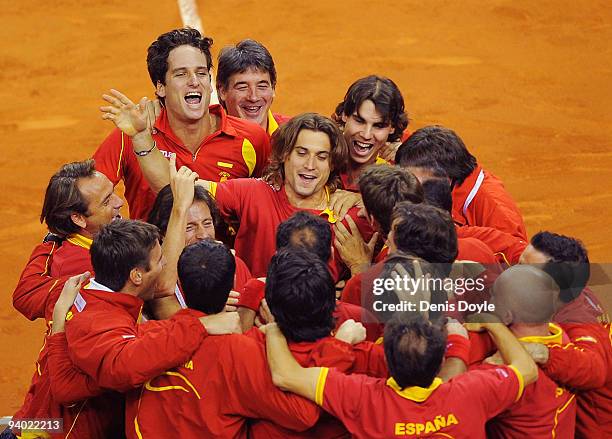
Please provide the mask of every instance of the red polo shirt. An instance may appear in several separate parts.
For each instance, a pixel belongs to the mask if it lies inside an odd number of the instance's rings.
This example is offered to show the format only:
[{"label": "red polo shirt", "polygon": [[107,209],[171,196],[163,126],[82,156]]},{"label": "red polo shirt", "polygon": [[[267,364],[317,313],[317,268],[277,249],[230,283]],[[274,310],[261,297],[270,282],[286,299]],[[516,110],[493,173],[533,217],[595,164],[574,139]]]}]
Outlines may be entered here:
[{"label": "red polo shirt", "polygon": [[[171,129],[166,110],[162,111],[155,124],[156,131],[153,136],[158,148],[167,159],[172,152],[177,154],[177,166],[187,166],[198,174],[200,178],[212,181],[224,181],[230,179],[245,177],[259,177],[267,164],[270,151],[269,138],[260,126],[245,120],[227,115],[220,105],[214,105],[209,108],[210,113],[220,118],[219,130],[204,139],[194,154],[187,149]],[[140,168],[137,158],[133,152],[131,138],[123,134],[119,129],[115,129],[105,140],[94,154],[97,170],[103,173],[116,185],[122,179],[125,183],[125,197],[129,204],[130,218],[145,220],[154,202],[156,194],[151,190]]]},{"label": "red polo shirt", "polygon": [[501,180],[477,165],[474,170],[464,181],[461,185],[455,187],[452,192],[453,203],[452,210],[453,219],[460,225],[487,226],[509,233],[526,241],[527,235],[522,216],[514,201],[506,190]]},{"label": "red polo shirt", "polygon": [[[292,214],[301,210],[306,210],[316,215],[325,215],[330,224],[336,221],[333,216],[328,215],[327,211],[308,209],[299,209],[290,204],[284,188],[277,190],[262,180],[258,179],[235,179],[211,185],[211,192],[215,198],[221,214],[230,221],[238,220],[239,224],[239,229],[235,242],[236,254],[243,259],[249,268],[253,277],[266,277],[269,262],[276,250],[276,231],[279,224],[289,218]],[[357,216],[358,208],[351,208],[348,213],[354,220],[358,227],[360,232],[366,241],[370,239],[373,231],[365,219]],[[337,280],[344,269],[344,265],[334,248],[334,253],[329,265],[333,278]],[[332,229],[332,243],[333,239],[333,227]]]},{"label": "red polo shirt", "polygon": [[502,365],[491,369],[465,373],[445,383],[437,377],[429,388],[415,387],[400,389],[393,377],[387,380],[359,375],[345,375],[333,369],[322,368],[317,385],[316,402],[327,411],[342,421],[353,437],[370,439],[395,437],[400,436],[446,438],[485,438],[485,422],[513,404],[523,393],[523,377],[513,368]]}]

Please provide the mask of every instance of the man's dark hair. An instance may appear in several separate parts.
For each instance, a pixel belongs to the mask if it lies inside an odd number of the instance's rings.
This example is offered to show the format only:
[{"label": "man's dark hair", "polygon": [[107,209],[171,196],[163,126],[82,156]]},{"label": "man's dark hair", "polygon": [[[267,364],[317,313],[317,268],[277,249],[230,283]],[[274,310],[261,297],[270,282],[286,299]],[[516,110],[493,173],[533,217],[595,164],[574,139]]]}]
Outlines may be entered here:
[{"label": "man's dark hair", "polygon": [[431,205],[423,204],[414,204],[407,202],[396,203],[392,216],[394,238],[394,242],[398,250],[404,253],[417,256],[431,263],[450,264],[455,260],[458,252],[457,236],[455,226],[449,213]]},{"label": "man's dark hair", "polygon": [[[165,236],[167,229],[174,201],[172,191],[170,185],[166,185],[158,193],[153,206],[148,217],[147,222],[158,227],[162,236]],[[199,201],[205,203],[210,211],[215,229],[216,239],[226,242],[222,239],[227,236],[227,226],[221,216],[215,201],[207,190],[197,184],[194,189],[194,202]]]},{"label": "man's dark hair", "polygon": [[234,46],[228,46],[223,48],[220,53],[218,59],[217,78],[216,76],[217,89],[222,89],[227,90],[229,86],[229,81],[231,76],[237,73],[243,73],[250,69],[258,70],[269,74],[272,88],[276,88],[277,76],[273,59],[269,51],[260,43],[251,39],[246,39],[241,41]]},{"label": "man's dark hair", "polygon": [[[444,170],[440,164],[428,158],[423,158],[419,159],[415,158],[410,160],[403,158],[406,153],[407,149],[401,147],[406,144],[402,144],[396,153],[395,159],[395,163],[401,167],[406,168],[419,168],[431,174],[431,178],[449,179],[448,173]],[[400,164],[404,162],[404,165]]]},{"label": "man's dark hair", "polygon": [[[147,66],[151,81],[156,87],[158,82],[164,85],[166,84],[165,78],[168,68],[168,57],[170,52],[177,47],[184,45],[188,45],[199,49],[204,55],[206,60],[209,73],[213,67],[210,49],[214,41],[208,37],[203,37],[198,30],[190,28],[182,28],[170,31],[161,35],[149,46],[147,54]],[[159,98],[162,103],[165,99]]]},{"label": "man's dark hair", "polygon": [[349,88],[345,96],[343,101],[338,104],[335,111],[334,118],[338,123],[342,123],[342,115],[347,116],[351,116],[359,110],[359,108],[364,101],[369,100],[373,102],[377,111],[382,115],[384,122],[390,124],[394,130],[388,137],[388,141],[392,142],[400,140],[404,131],[408,125],[408,117],[405,111],[404,104],[404,100],[400,91],[396,84],[390,79],[382,76],[370,75],[354,82]]},{"label": "man's dark hair", "polygon": [[156,226],[140,221],[125,219],[118,219],[101,228],[94,238],[90,250],[91,259],[96,281],[114,291],[121,291],[127,283],[131,270],[137,267],[142,268],[146,271],[150,271],[150,252],[159,240],[159,232]]},{"label": "man's dark hair", "polygon": [[426,127],[416,130],[399,148],[396,155],[396,163],[403,167],[416,166],[416,163],[430,162],[438,164],[450,177],[453,185],[460,185],[477,166],[477,160],[468,150],[462,140],[453,130],[441,126],[435,125]]},{"label": "man's dark hair", "polygon": [[570,237],[546,231],[542,231],[533,236],[530,243],[537,250],[547,255],[551,259],[541,268],[553,278],[560,288],[559,300],[568,303],[575,299],[581,292],[587,284],[590,276],[590,265],[587,251],[580,240]]},{"label": "man's dark hair", "polygon": [[335,325],[333,314],[335,307],[335,286],[326,264],[316,255],[304,249],[288,247],[280,249],[272,258],[267,272],[265,298],[279,328],[289,341],[296,342],[306,341],[311,342],[330,335]]},{"label": "man's dark hair", "polygon": [[71,163],[63,165],[57,173],[52,176],[46,190],[40,218],[41,223],[44,221],[51,232],[60,236],[65,237],[71,234],[78,232],[81,228],[72,221],[71,216],[74,213],[82,214],[87,216],[88,208],[88,202],[80,191],[77,185],[79,179],[93,177],[95,173],[95,163],[93,159]]},{"label": "man's dark hair", "polygon": [[288,219],[279,224],[276,234],[276,249],[278,250],[284,247],[298,247],[303,248],[319,257],[323,262],[327,263],[331,257],[331,246],[332,236],[331,229],[327,221],[320,217],[305,211],[298,211]]},{"label": "man's dark hair", "polygon": [[435,178],[424,181],[422,184],[425,196],[425,199],[427,203],[450,213],[452,210],[452,193],[450,185],[447,179]]},{"label": "man's dark hair", "polygon": [[186,247],[181,254],[178,263],[178,273],[187,306],[208,314],[215,314],[223,311],[230,292],[233,287],[236,264],[235,259],[230,250],[223,244],[210,239],[205,239]]},{"label": "man's dark hair", "polygon": [[437,324],[431,323],[419,314],[405,313],[397,313],[391,320],[386,323],[384,334],[384,347],[385,355],[390,374],[394,379],[401,389],[412,386],[429,387],[440,370],[443,360],[446,347],[446,332]]},{"label": "man's dark hair", "polygon": [[387,236],[391,226],[391,214],[396,203],[406,201],[416,204],[423,202],[424,197],[421,185],[416,177],[408,171],[395,166],[385,165],[371,165],[366,168],[359,178],[359,188],[363,201],[366,210],[380,225],[382,232]]}]

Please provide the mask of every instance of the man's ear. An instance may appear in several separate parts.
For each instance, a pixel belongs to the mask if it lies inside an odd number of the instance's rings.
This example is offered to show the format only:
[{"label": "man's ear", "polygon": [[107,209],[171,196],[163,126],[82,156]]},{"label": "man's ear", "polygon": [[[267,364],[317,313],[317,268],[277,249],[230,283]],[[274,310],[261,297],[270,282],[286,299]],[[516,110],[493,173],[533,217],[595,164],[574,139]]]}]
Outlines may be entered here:
[{"label": "man's ear", "polygon": [[80,213],[72,213],[70,217],[73,223],[79,227],[83,229],[85,229],[87,224],[86,220],[86,216]]},{"label": "man's ear", "polygon": [[514,316],[511,310],[505,310],[502,315],[498,315],[504,325],[509,326],[513,323],[514,319]]},{"label": "man's ear", "polygon": [[142,271],[140,268],[136,267],[130,271],[129,278],[130,282],[136,286],[140,286],[142,284],[143,280],[143,276]]},{"label": "man's ear", "polygon": [[157,81],[156,88],[156,95],[161,98],[165,98],[166,94],[165,91],[165,85],[160,82],[162,81]]}]

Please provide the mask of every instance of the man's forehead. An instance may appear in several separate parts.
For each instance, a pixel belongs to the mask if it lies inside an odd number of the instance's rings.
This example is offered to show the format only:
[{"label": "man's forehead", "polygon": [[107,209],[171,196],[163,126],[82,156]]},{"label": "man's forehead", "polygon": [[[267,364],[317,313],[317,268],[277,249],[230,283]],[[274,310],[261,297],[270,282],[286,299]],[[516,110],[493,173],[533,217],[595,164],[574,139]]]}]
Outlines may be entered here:
[{"label": "man's forehead", "polygon": [[77,181],[77,186],[79,190],[85,197],[89,199],[97,197],[102,199],[113,192],[113,183],[103,174],[95,170],[92,176],[80,178]]},{"label": "man's forehead", "polygon": [[266,81],[269,83],[271,83],[270,73],[266,70],[255,66],[250,66],[244,70],[232,73],[230,76],[229,81],[231,85],[240,82],[257,82]]},{"label": "man's forehead", "polygon": [[198,48],[188,45],[182,45],[170,50],[167,61],[169,70],[174,70],[182,68],[204,67],[208,69],[208,63],[205,54]]}]

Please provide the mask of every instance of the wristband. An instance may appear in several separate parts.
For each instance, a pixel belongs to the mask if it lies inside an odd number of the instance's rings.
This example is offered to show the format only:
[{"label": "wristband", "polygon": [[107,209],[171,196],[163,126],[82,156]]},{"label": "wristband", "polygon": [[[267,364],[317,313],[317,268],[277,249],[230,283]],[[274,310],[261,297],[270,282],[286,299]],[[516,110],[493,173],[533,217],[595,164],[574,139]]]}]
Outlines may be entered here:
[{"label": "wristband", "polygon": [[156,143],[154,140],[153,145],[149,150],[139,151],[134,151],[134,154],[139,157],[144,157],[146,156],[154,150],[157,146],[156,147]]},{"label": "wristband", "polygon": [[469,365],[470,349],[471,344],[470,340],[461,335],[457,334],[452,334],[447,336],[447,341],[445,357],[447,358],[452,357],[458,358],[463,361],[467,365]]},{"label": "wristband", "polygon": [[265,283],[255,278],[254,278],[247,281],[244,286],[242,291],[240,291],[240,296],[238,300],[237,307],[245,307],[258,312],[261,302],[265,296]]}]

